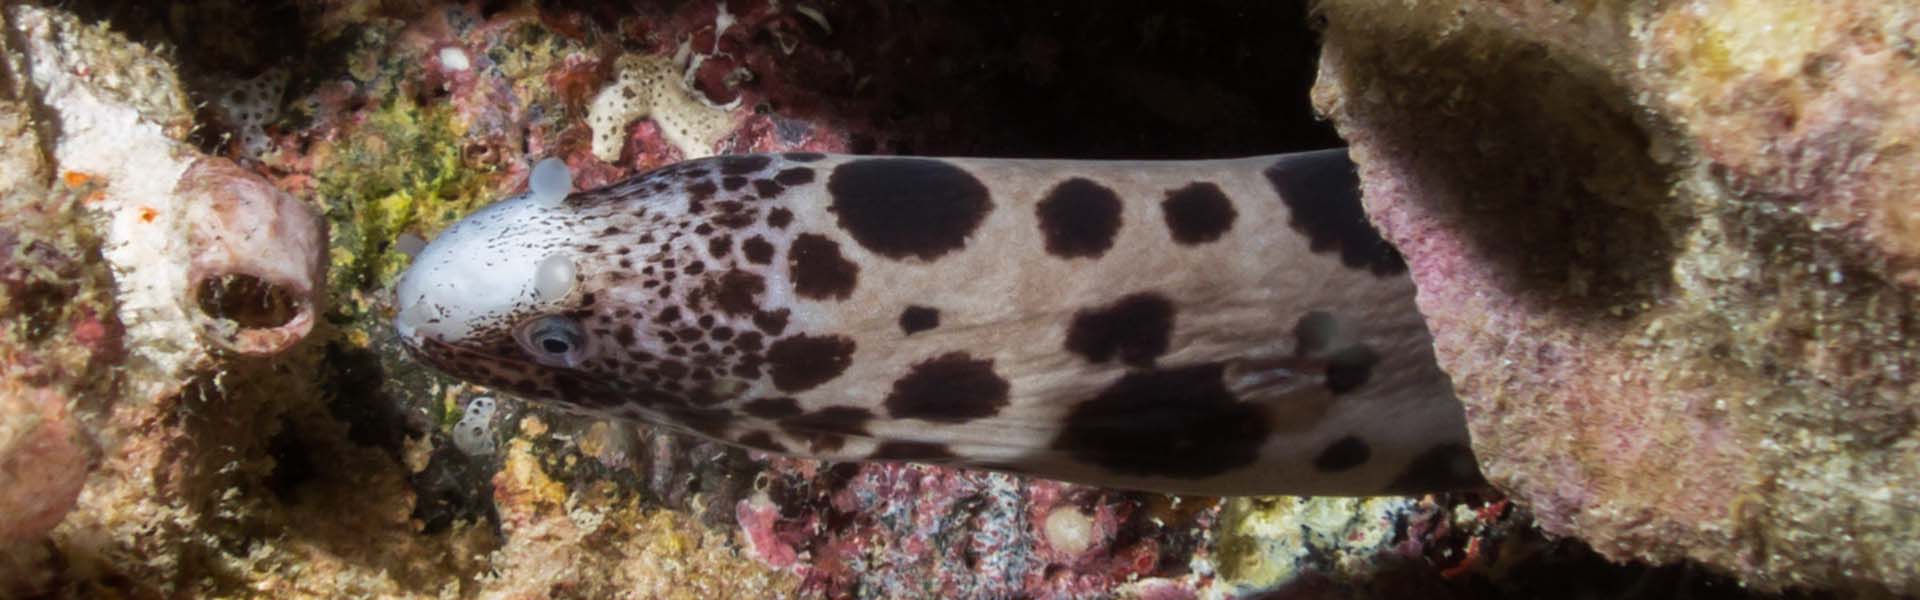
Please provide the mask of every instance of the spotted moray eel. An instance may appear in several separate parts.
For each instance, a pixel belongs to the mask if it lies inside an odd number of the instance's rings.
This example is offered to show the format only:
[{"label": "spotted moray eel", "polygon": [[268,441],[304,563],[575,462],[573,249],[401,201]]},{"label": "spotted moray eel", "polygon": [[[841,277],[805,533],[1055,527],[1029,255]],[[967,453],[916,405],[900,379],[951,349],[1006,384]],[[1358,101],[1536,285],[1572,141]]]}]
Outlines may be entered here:
[{"label": "spotted moray eel", "polygon": [[1438,366],[1402,258],[1370,227],[1359,205],[1354,168],[1343,149],[1231,160],[1128,162],[835,156],[809,153],[738,155],[682,162],[590,191],[572,191],[564,165],[550,160],[534,169],[529,192],[491,205],[454,225],[421,251],[396,287],[396,326],[412,355],[451,375],[587,415],[647,422],[750,448],[837,460],[911,461],[1006,471],[1111,487],[1206,495],[1286,494],[1375,495],[1457,489],[1480,484],[1460,406]]}]

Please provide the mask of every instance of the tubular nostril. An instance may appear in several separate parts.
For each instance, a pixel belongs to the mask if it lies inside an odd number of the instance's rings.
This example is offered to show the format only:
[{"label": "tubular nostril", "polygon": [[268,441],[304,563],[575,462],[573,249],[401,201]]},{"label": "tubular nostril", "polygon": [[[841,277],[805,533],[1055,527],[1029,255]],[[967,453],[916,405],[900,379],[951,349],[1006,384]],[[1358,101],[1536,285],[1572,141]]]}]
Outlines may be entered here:
[{"label": "tubular nostril", "polygon": [[403,337],[413,338],[413,332],[429,319],[427,304],[422,298],[407,298],[397,299],[399,309],[395,318],[395,326],[402,331]]},{"label": "tubular nostril", "polygon": [[572,190],[571,173],[566,164],[557,158],[547,158],[536,164],[529,178],[529,190],[535,202],[551,205],[560,203]]},{"label": "tubular nostril", "polygon": [[571,290],[575,282],[575,266],[570,258],[562,254],[547,256],[537,267],[535,281],[535,290],[537,299],[543,302],[553,302],[565,297]]},{"label": "tubular nostril", "polygon": [[394,243],[394,249],[412,259],[418,258],[419,254],[427,246],[427,241],[419,235],[410,232],[406,232],[398,236]]}]

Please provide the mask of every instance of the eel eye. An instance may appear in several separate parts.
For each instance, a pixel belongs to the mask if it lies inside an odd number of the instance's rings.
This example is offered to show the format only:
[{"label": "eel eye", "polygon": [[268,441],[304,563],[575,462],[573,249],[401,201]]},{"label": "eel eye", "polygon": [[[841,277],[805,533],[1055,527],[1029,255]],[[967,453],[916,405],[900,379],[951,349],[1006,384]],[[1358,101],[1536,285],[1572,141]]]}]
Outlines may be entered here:
[{"label": "eel eye", "polygon": [[528,321],[521,329],[520,341],[524,349],[539,362],[550,365],[570,367],[577,366],[585,354],[587,340],[584,330],[576,320],[562,315],[548,315]]}]

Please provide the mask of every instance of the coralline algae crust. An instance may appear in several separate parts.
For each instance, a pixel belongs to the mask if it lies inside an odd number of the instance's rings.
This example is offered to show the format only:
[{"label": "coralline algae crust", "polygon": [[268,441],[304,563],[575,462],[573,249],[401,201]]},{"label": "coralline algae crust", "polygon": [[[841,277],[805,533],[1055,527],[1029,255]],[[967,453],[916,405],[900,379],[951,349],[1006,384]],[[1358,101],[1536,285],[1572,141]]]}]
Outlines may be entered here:
[{"label": "coralline algae crust", "polygon": [[1911,50],[1920,39],[1920,10],[1907,3],[1714,0],[1653,4],[1442,1],[1414,3],[1330,0],[1317,5],[1329,23],[1316,102],[1353,144],[1371,217],[1408,258],[1441,360],[1467,405],[1475,449],[1489,478],[1529,509],[1547,532],[1578,537],[1614,560],[1699,560],[1763,590],[1805,587],[1920,594],[1920,519],[1920,477],[1920,379],[1920,303],[1913,299],[1920,259],[1910,223],[1920,167],[1906,158],[1920,125],[1920,78]]}]

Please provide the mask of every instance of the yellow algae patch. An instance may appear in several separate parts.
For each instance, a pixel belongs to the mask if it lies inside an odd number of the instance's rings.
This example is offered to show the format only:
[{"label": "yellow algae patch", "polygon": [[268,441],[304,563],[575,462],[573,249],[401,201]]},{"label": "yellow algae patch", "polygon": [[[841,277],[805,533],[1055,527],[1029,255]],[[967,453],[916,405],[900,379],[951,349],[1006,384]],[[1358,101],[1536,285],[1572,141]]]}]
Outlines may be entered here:
[{"label": "yellow algae patch", "polygon": [[482,597],[547,597],[559,590],[572,597],[699,598],[726,597],[793,597],[799,580],[789,573],[772,570],[742,555],[743,546],[733,539],[732,531],[710,529],[689,515],[645,504],[639,495],[626,493],[610,482],[576,485],[573,492],[545,472],[527,435],[546,426],[529,417],[533,426],[510,444],[503,468],[495,480],[497,502],[506,543],[493,557],[494,576],[481,583]]},{"label": "yellow algae patch", "polygon": [[1393,514],[1409,509],[1415,500],[1395,497],[1358,498],[1255,497],[1230,499],[1222,510],[1218,547],[1217,569],[1223,584],[1249,590],[1272,589],[1300,575],[1304,560],[1311,554],[1334,556],[1332,575],[1343,578],[1363,575],[1377,566],[1374,555],[1393,538]]},{"label": "yellow algae patch", "polygon": [[[337,298],[356,298],[348,290],[373,290],[391,281],[404,267],[407,259],[392,242],[407,230],[429,235],[492,199],[491,172],[468,166],[462,158],[462,138],[466,132],[447,106],[420,106],[403,97],[389,101],[339,145],[315,150],[329,157],[329,167],[319,173],[318,195],[325,204],[333,233],[331,284]],[[349,313],[362,307],[348,306]]]},{"label": "yellow algae patch", "polygon": [[1709,65],[1727,67],[1748,76],[1763,74],[1778,76],[1794,76],[1799,74],[1806,55],[1818,51],[1824,37],[1820,30],[1825,24],[1822,11],[1812,4],[1771,0],[1725,0],[1715,3],[1695,4],[1688,12],[1699,19],[1705,30],[1701,32],[1702,49],[1709,51],[1713,60]]}]

